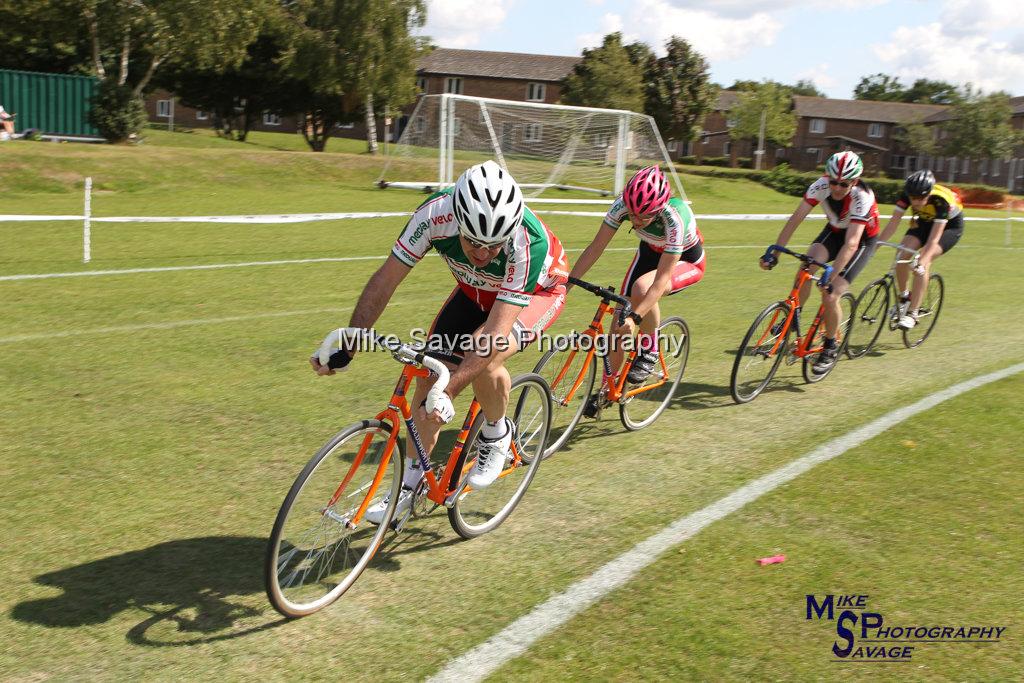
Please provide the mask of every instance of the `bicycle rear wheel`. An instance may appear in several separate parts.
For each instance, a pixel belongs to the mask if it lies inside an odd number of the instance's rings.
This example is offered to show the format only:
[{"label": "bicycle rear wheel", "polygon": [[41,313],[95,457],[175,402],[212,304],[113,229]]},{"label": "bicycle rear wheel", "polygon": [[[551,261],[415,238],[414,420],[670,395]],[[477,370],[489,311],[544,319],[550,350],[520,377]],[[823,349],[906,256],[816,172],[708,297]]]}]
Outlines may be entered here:
[{"label": "bicycle rear wheel", "polygon": [[730,388],[733,399],[740,404],[754,400],[764,389],[773,377],[787,351],[788,339],[789,327],[785,322],[790,310],[788,303],[780,301],[769,305],[757,316],[743,339],[737,353],[732,370]]},{"label": "bicycle rear wheel", "polygon": [[626,393],[638,392],[619,404],[620,419],[627,430],[636,431],[653,423],[667,407],[677,389],[687,363],[690,346],[690,334],[686,323],[681,317],[672,317],[662,321],[657,331],[659,350],[659,361],[650,375],[642,384],[633,386],[626,385]]},{"label": "bicycle rear wheel", "polygon": [[872,349],[888,320],[890,302],[888,282],[884,277],[875,280],[866,286],[857,298],[854,315],[846,346],[846,354],[849,359],[855,359],[864,356]]},{"label": "bicycle rear wheel", "polygon": [[465,480],[475,461],[480,427],[484,418],[482,411],[471,429],[471,435],[463,449],[463,454],[456,463],[456,472],[452,478],[459,481],[459,493],[448,514],[453,529],[464,538],[470,539],[492,531],[505,521],[520,502],[533,479],[544,456],[552,412],[550,389],[542,377],[532,372],[514,378],[509,395],[509,405],[515,429],[512,450],[498,479],[484,489],[470,489]]},{"label": "bicycle rear wheel", "polygon": [[918,324],[910,330],[903,330],[903,342],[907,348],[914,348],[922,344],[930,334],[937,322],[944,298],[944,282],[940,274],[931,274],[925,295],[922,300],[918,310]]},{"label": "bicycle rear wheel", "polygon": [[[295,480],[278,513],[268,544],[265,562],[265,588],[271,604],[280,614],[291,618],[309,615],[332,603],[348,590],[369,563],[381,543],[394,513],[404,465],[402,440],[397,441],[397,452],[388,452],[387,445],[393,426],[378,420],[366,420],[342,430],[316,453]],[[391,502],[380,525],[375,526],[364,518],[353,526],[352,521],[361,507],[375,504],[389,493]]]},{"label": "bicycle rear wheel", "polygon": [[548,457],[563,447],[581,418],[588,398],[592,392],[595,381],[597,364],[594,356],[589,356],[588,352],[577,348],[571,348],[564,350],[553,349],[544,354],[533,370],[546,380],[551,390],[553,407],[550,430],[544,456]]},{"label": "bicycle rear wheel", "polygon": [[[844,352],[845,347],[848,341],[856,308],[856,300],[851,293],[845,292],[840,299],[841,315],[837,340],[840,357]],[[834,369],[839,359],[838,355],[836,360],[825,372],[816,373],[813,368],[817,354],[804,357],[802,368],[804,378],[807,383],[818,383],[829,375]],[[824,343],[825,333],[823,321],[814,338],[812,346],[820,346]]]}]

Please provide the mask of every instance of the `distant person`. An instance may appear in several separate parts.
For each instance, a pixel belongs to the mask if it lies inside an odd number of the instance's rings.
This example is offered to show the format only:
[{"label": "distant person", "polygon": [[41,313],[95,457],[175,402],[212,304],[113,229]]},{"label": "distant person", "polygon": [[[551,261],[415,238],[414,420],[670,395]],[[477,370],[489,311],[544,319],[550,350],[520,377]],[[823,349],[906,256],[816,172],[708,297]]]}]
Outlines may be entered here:
[{"label": "distant person", "polygon": [[913,213],[910,227],[900,243],[909,249],[920,250],[918,265],[914,275],[913,294],[908,290],[908,278],[911,263],[897,263],[896,278],[900,293],[898,303],[900,315],[898,326],[906,331],[916,326],[919,306],[927,288],[930,266],[933,261],[951,249],[960,239],[964,230],[963,209],[959,196],[952,190],[937,183],[932,170],[923,169],[913,173],[906,179],[903,192],[897,200],[892,216],[882,232],[880,239],[885,242],[896,229],[908,207]]},{"label": "distant person", "polygon": [[[802,201],[784,226],[775,243],[780,246],[786,246],[796,229],[816,205],[820,204],[829,221],[807,250],[807,255],[820,262],[833,264],[834,274],[828,282],[823,277],[818,283],[821,289],[824,308],[825,338],[823,348],[812,366],[815,373],[824,375],[836,361],[839,350],[837,340],[842,313],[839,301],[857,274],[862,270],[873,253],[879,230],[879,213],[874,193],[860,178],[863,172],[862,160],[853,151],[843,151],[833,155],[826,161],[826,174],[810,185]],[[769,270],[777,263],[777,258],[770,248],[760,260],[760,268]],[[801,307],[809,295],[810,281],[798,293]],[[808,269],[813,273],[817,268],[813,266]]]},{"label": "distant person", "polygon": [[2,131],[0,131],[0,139],[5,141],[13,137],[15,129],[14,126],[14,120],[15,114],[11,114],[6,111],[2,105],[0,105],[0,126],[2,126]]}]

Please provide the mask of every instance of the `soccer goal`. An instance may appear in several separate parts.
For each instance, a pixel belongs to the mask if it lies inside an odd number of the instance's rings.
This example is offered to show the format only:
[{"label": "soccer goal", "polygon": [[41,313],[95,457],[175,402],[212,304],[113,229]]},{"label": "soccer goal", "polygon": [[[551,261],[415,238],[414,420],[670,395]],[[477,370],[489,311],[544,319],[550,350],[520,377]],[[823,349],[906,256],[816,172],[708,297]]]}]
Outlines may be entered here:
[{"label": "soccer goal", "polygon": [[552,188],[590,192],[606,196],[617,196],[634,170],[657,163],[670,174],[679,197],[685,196],[653,118],[630,111],[511,101],[449,94],[422,96],[402,129],[397,143],[390,146],[388,161],[378,181],[378,186],[429,190],[450,186],[468,166],[491,158],[510,172],[530,197]]}]

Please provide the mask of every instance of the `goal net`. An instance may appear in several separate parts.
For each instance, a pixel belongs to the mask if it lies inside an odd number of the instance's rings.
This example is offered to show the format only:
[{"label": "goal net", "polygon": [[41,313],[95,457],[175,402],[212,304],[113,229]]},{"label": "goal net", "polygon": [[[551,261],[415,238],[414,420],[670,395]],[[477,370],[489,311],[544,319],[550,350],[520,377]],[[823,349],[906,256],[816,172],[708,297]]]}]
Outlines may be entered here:
[{"label": "goal net", "polygon": [[448,186],[469,166],[491,158],[512,174],[528,196],[536,196],[550,188],[591,192],[606,196],[617,195],[634,170],[656,163],[669,173],[678,197],[686,197],[652,117],[625,110],[599,109],[443,94],[422,96],[406,122],[396,144],[391,145],[386,166],[378,181],[379,187],[401,187],[428,190]]}]

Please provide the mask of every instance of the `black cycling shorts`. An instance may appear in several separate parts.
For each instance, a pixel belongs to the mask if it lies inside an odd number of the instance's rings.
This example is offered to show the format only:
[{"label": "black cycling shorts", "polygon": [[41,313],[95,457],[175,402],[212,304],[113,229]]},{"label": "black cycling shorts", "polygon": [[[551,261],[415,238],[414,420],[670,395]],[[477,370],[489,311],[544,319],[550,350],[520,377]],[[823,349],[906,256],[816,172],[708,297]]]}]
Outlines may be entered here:
[{"label": "black cycling shorts", "polygon": [[[962,238],[964,226],[962,213],[948,221],[940,238],[938,243],[944,254],[950,250]],[[932,222],[924,225],[919,225],[908,230],[906,234],[917,238],[923,247],[927,242],[933,226]]]},{"label": "black cycling shorts", "polygon": [[[866,265],[872,255],[878,236],[868,237],[863,233],[857,249],[843,270],[838,275],[844,278],[848,283],[852,283],[854,279]],[[827,224],[822,231],[814,241],[814,243],[822,244],[828,252],[827,262],[832,262],[845,244],[846,238],[846,231],[833,231]]]}]

